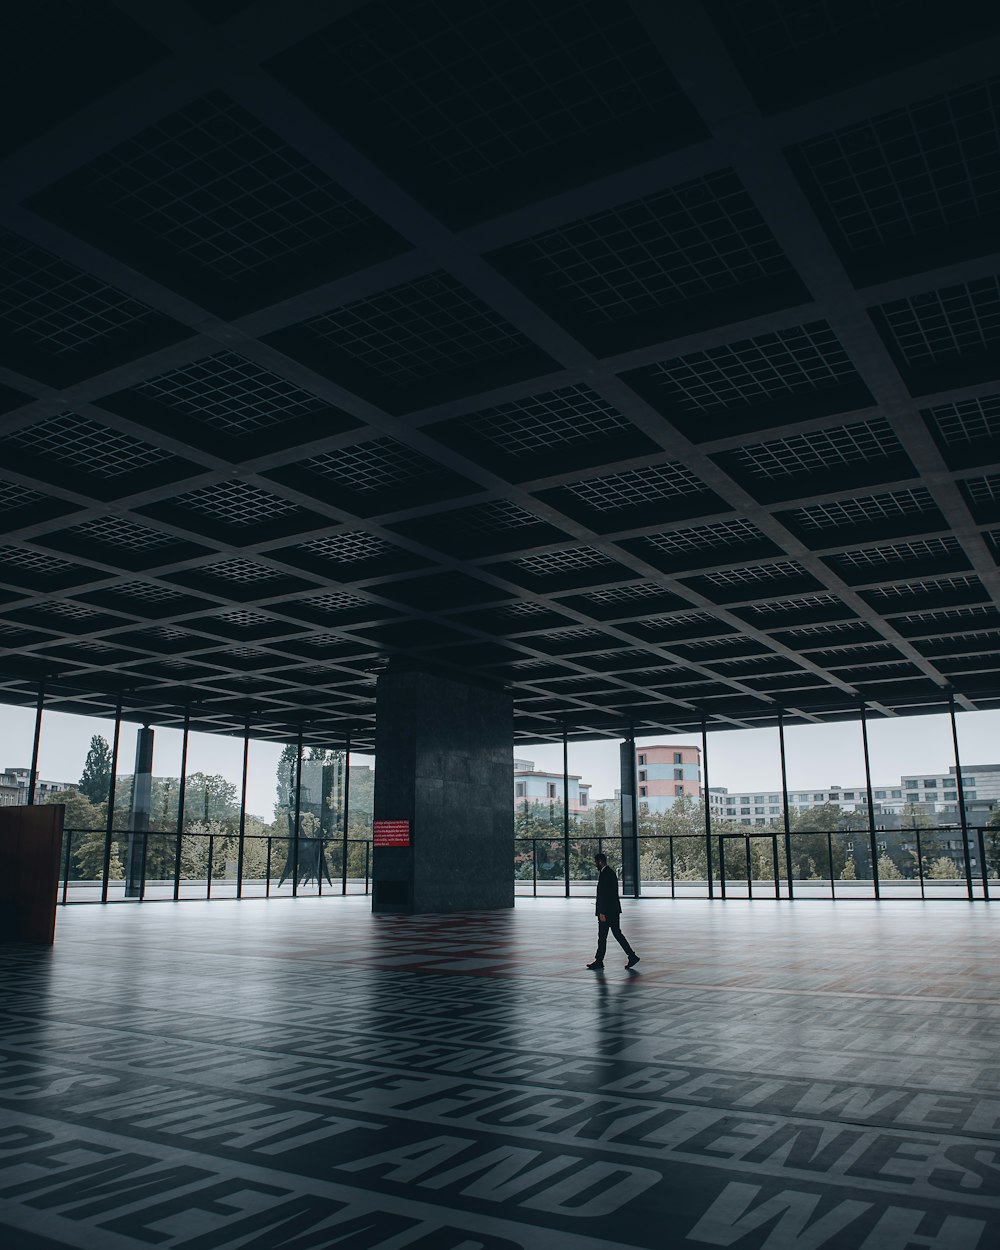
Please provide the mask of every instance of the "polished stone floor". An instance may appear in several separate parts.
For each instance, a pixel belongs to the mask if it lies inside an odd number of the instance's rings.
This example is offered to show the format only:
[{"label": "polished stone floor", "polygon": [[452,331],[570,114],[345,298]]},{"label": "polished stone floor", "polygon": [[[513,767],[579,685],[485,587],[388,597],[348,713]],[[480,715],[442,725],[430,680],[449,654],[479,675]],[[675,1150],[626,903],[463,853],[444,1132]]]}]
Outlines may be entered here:
[{"label": "polished stone floor", "polygon": [[512,912],[442,917],[373,917],[364,897],[81,907],[60,910],[55,949],[6,948],[0,955],[0,1244],[6,1250],[180,1248],[184,1250],[601,1250],[618,1247],[733,1246],[739,1249],[994,1250],[1000,1243],[1000,902],[626,901],[622,927],[643,958],[631,973],[613,942],[604,973],[588,972],[597,925],[586,900],[520,899]]}]

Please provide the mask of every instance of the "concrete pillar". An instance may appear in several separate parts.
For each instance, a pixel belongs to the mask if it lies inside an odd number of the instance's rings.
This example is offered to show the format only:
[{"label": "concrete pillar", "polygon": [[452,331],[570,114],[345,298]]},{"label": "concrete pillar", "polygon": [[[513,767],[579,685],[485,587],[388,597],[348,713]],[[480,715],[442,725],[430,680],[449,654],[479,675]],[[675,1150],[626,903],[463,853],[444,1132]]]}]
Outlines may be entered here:
[{"label": "concrete pillar", "polygon": [[[499,691],[406,666],[392,666],[378,679],[374,811],[377,841],[373,849],[373,911],[434,913],[513,907],[513,721],[511,697]],[[409,822],[409,845],[380,845],[380,821]],[[391,840],[404,842],[404,830],[397,825]]]},{"label": "concrete pillar", "polygon": [[125,878],[125,898],[139,898],[141,894],[144,855],[143,850],[150,818],[154,731],[147,726],[138,731],[137,737],[132,800],[129,828]]}]

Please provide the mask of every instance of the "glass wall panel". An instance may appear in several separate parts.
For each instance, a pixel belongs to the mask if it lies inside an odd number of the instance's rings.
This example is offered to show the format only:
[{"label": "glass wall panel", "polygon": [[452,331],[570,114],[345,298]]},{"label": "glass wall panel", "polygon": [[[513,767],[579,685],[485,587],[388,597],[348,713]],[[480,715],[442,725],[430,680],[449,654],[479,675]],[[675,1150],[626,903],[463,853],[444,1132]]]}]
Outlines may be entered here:
[{"label": "glass wall panel", "polygon": [[[36,803],[62,803],[66,807],[59,897],[71,901],[95,901],[100,899],[104,852],[113,722],[95,717],[81,717],[62,713],[47,706],[43,714],[36,784]],[[3,744],[0,763],[26,791],[28,785],[35,720],[35,708],[0,707],[0,740]]]},{"label": "glass wall panel", "polygon": [[775,859],[777,854],[779,882],[785,879],[783,848],[784,823],[779,732],[776,726],[747,730],[708,729],[709,802],[711,813],[714,891],[727,897],[775,897]]},{"label": "glass wall panel", "polygon": [[[172,898],[177,844],[177,825],[183,733],[178,728],[154,728],[152,767],[148,829],[142,854],[143,900]],[[129,823],[134,824],[134,818],[130,816]]]},{"label": "glass wall panel", "polygon": [[343,751],[306,746],[303,757],[299,828],[298,869],[298,894],[341,893],[344,862],[343,827],[345,780],[345,760]]},{"label": "glass wall panel", "polygon": [[206,734],[192,731],[189,735],[185,789],[184,822],[180,861],[180,897],[236,897],[243,752],[243,738],[226,735]]},{"label": "glass wall panel", "polygon": [[950,719],[947,713],[915,717],[879,718],[869,711],[868,724],[872,776],[876,810],[875,834],[880,893],[885,898],[922,894],[927,897],[967,897],[967,888],[954,767],[954,750]]},{"label": "glass wall panel", "polygon": [[700,733],[637,738],[636,743],[636,776],[640,850],[640,873],[643,896],[707,896],[707,880],[703,794],[703,763]]},{"label": "glass wall panel", "polygon": [[[137,734],[142,725],[136,722],[122,719],[120,729],[117,763],[114,781],[114,798],[110,846],[107,901],[137,901],[141,893],[141,882],[136,876],[131,883],[131,889],[126,889],[126,871],[130,849],[129,835],[132,811]],[[113,724],[109,724],[109,742],[113,750]],[[102,854],[104,839],[100,839]],[[94,837],[95,849],[98,839]]]},{"label": "glass wall panel", "polygon": [[274,786],[274,819],[272,827],[270,896],[292,896],[294,879],[297,849],[296,840],[296,814],[295,809],[297,777],[297,747],[295,743],[282,744],[275,763]]},{"label": "glass wall panel", "polygon": [[620,810],[614,795],[619,785],[620,739],[605,739],[589,742],[570,741],[568,751],[570,833],[569,854],[571,896],[594,896],[597,873],[594,856],[600,849],[621,879],[622,859]]},{"label": "glass wall panel", "polygon": [[[242,898],[266,897],[269,892],[271,873],[281,870],[285,859],[278,860],[275,851],[276,804],[278,789],[278,770],[282,749],[281,745],[251,738],[249,744],[243,864]],[[287,840],[287,823],[281,825],[282,840]],[[280,819],[286,819],[283,811]]]},{"label": "glass wall panel", "polygon": [[874,897],[869,834],[869,818],[863,743],[860,717],[829,724],[785,722],[786,765],[790,815],[792,874],[795,897]]},{"label": "glass wall panel", "polygon": [[560,743],[534,744],[528,747],[518,744],[514,751],[514,817],[515,853],[523,855],[530,850],[534,856],[533,885],[540,897],[565,895],[565,867],[563,809],[563,749]]},{"label": "glass wall panel", "polygon": [[1000,898],[1000,709],[975,712],[957,711],[956,717],[967,825],[970,836],[970,860],[976,897],[984,894],[983,879],[985,870],[986,892],[991,899]]},{"label": "glass wall panel", "polygon": [[370,893],[370,884],[372,845],[372,827],[374,807],[374,786],[376,763],[375,756],[351,751],[348,801],[349,812],[348,827],[347,893]]}]

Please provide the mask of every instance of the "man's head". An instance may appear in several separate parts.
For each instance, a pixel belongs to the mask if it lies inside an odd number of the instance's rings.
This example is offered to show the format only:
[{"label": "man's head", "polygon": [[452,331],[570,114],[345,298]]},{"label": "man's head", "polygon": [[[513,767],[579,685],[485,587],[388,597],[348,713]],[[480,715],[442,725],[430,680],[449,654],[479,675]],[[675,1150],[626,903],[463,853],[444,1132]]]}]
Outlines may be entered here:
[{"label": "man's head", "polygon": [[607,858],[603,853],[599,852],[594,854],[594,861],[597,866],[600,869],[607,866]]}]

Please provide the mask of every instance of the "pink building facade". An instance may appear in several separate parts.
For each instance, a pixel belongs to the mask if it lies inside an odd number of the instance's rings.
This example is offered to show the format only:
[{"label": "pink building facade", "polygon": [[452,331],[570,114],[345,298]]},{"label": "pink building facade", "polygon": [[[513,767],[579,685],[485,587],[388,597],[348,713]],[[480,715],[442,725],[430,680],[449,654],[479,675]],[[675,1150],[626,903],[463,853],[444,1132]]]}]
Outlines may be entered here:
[{"label": "pink building facade", "polygon": [[702,795],[700,756],[700,747],[678,744],[654,744],[635,748],[639,806],[645,805],[650,812],[665,811],[679,798],[687,796],[699,799]]}]

